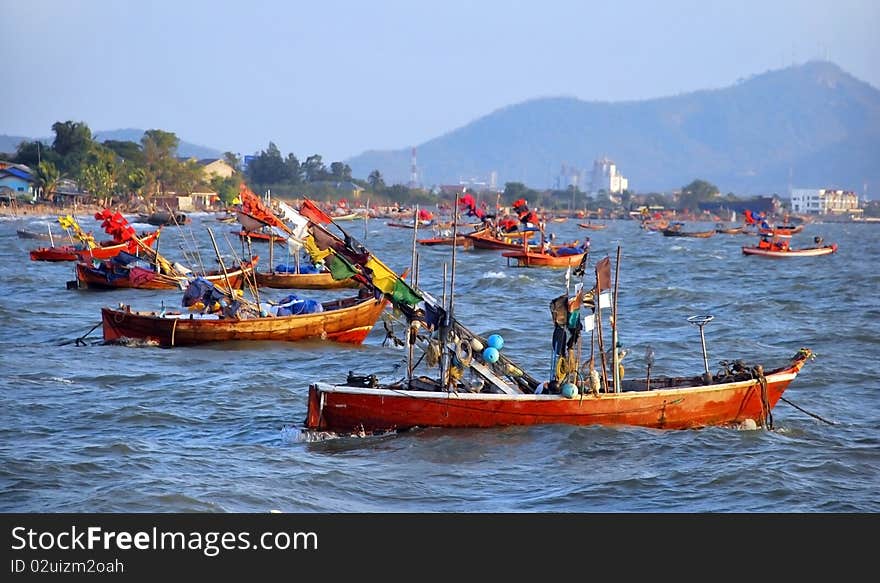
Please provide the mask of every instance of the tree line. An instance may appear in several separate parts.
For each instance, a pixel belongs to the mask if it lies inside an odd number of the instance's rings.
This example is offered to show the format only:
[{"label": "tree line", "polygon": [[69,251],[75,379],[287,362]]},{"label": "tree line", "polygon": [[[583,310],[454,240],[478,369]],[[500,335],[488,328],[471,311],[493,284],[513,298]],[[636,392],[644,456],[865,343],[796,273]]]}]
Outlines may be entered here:
[{"label": "tree line", "polygon": [[[110,206],[115,202],[149,201],[173,192],[189,194],[206,189],[217,192],[224,203],[230,204],[237,195],[242,178],[255,192],[271,191],[282,197],[294,198],[304,196],[323,201],[338,200],[347,191],[341,185],[354,184],[375,204],[438,206],[449,202],[451,195],[400,184],[387,185],[379,170],[373,170],[365,180],[354,177],[348,164],[338,161],[326,165],[319,154],[310,155],[303,162],[293,153],[283,155],[275,143],[270,141],[267,148],[248,158],[248,164],[242,169],[242,160],[233,152],[225,152],[222,159],[235,170],[233,177],[207,177],[195,159],[177,157],[180,141],[175,133],[157,129],[146,130],[139,142],[114,140],[96,141],[85,122],[60,121],[53,124],[54,140],[49,146],[39,141],[22,141],[15,152],[5,158],[33,169],[37,195],[44,200],[56,202],[61,179],[72,179],[82,191],[90,193],[104,206]],[[637,194],[627,190],[613,196],[603,191],[589,195],[572,186],[564,190],[535,190],[520,182],[507,182],[500,193],[480,193],[486,206],[507,205],[518,199],[526,199],[532,207],[549,210],[590,211],[620,209],[629,210],[638,205],[644,205],[698,211],[702,204],[739,200],[732,193],[722,196],[717,186],[701,179],[696,179],[681,188],[675,197],[659,193]]]}]

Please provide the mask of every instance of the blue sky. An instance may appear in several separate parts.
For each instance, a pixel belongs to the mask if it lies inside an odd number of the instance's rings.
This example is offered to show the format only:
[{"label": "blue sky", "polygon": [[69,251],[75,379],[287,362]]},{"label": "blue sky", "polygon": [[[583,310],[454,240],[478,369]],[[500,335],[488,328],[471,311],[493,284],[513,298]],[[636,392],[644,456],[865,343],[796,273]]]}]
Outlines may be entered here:
[{"label": "blue sky", "polygon": [[4,31],[0,38],[5,73],[0,112],[0,135],[50,136],[54,121],[84,121],[94,131],[136,127],[172,131],[185,141],[245,154],[265,149],[270,141],[301,159],[319,153],[327,163],[348,158],[367,150],[409,148],[455,129],[499,108],[538,97],[568,96],[590,101],[639,100],[731,85],[741,78],[817,58],[831,60],[859,79],[880,88],[880,3],[875,0],[748,0],[488,1],[460,0],[340,2],[250,0],[246,2],[169,0],[1,0]]}]

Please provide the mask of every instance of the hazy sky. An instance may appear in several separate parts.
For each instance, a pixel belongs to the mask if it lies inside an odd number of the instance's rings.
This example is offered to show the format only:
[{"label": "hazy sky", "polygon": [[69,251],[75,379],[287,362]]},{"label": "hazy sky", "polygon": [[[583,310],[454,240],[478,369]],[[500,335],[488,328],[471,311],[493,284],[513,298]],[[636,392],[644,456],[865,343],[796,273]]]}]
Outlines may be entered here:
[{"label": "hazy sky", "polygon": [[817,58],[826,58],[861,80],[880,88],[880,0],[711,0],[517,1],[441,0],[411,1],[137,0],[0,0],[4,24],[0,41],[4,78],[0,99],[0,135],[52,136],[51,125],[57,121],[83,121],[94,131],[129,128],[170,130],[186,141],[245,154],[265,149],[270,141],[301,159],[319,153],[327,164],[373,149],[409,148],[458,128],[501,107],[538,97],[569,96],[592,102],[644,99],[730,85],[741,78]]}]

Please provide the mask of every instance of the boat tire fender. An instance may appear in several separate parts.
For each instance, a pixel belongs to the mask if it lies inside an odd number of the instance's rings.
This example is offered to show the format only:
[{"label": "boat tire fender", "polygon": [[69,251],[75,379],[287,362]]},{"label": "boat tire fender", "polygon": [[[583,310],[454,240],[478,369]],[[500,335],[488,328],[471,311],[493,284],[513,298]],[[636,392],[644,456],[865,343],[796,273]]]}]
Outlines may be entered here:
[{"label": "boat tire fender", "polygon": [[456,348],[455,355],[458,361],[465,367],[469,366],[472,360],[473,354],[473,350],[470,342],[466,339],[461,339],[456,344]]}]

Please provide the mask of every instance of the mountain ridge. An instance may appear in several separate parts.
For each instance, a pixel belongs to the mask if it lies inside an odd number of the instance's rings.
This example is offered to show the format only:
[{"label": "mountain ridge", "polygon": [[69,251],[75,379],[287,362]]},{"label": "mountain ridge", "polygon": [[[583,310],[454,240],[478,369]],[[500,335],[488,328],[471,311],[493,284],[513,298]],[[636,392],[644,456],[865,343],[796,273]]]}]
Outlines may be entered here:
[{"label": "mountain ridge", "polygon": [[[880,183],[880,167],[869,153],[880,151],[880,91],[828,62],[814,61],[805,64],[753,75],[730,86],[650,99],[613,102],[584,101],[573,97],[543,97],[505,106],[454,130],[416,146],[417,161],[426,167],[422,182],[429,184],[452,184],[474,175],[486,179],[493,170],[498,173],[498,185],[515,181],[534,187],[553,187],[563,164],[589,172],[595,159],[610,156],[635,192],[670,191],[701,177],[714,183],[724,192],[759,194],[787,192],[788,187],[834,187],[858,190],[865,183]],[[388,182],[405,182],[410,176],[411,148],[366,152],[346,160],[358,177],[378,168]]]}]

